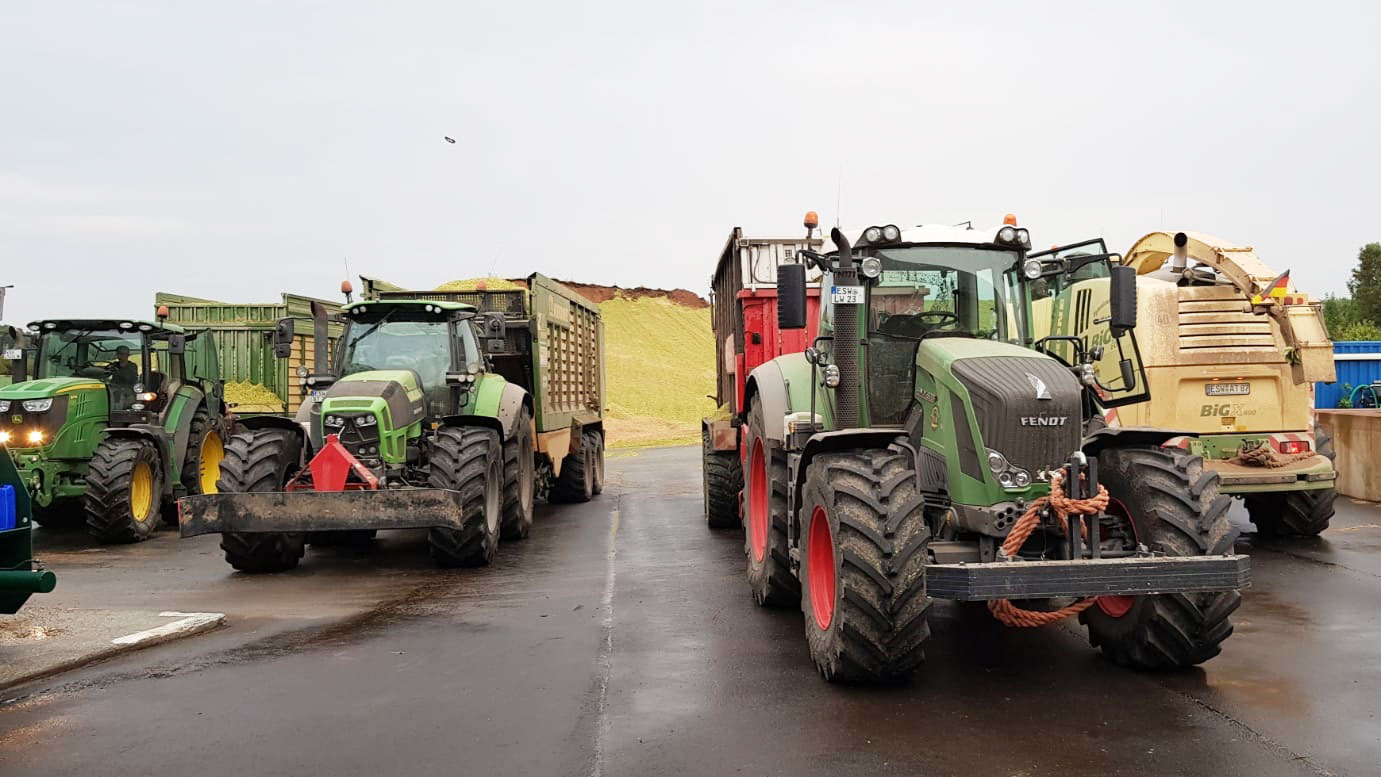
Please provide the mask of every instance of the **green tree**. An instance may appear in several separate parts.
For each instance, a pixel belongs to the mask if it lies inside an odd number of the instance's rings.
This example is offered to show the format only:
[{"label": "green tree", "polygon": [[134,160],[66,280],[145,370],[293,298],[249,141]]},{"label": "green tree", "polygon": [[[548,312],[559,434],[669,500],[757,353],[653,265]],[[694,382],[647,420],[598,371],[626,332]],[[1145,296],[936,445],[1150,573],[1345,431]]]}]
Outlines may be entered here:
[{"label": "green tree", "polygon": [[1323,301],[1323,309],[1326,325],[1330,333],[1336,339],[1339,332],[1350,325],[1357,323],[1358,317],[1353,299],[1327,294]]},{"label": "green tree", "polygon": [[1357,319],[1372,322],[1381,321],[1381,243],[1369,243],[1360,250],[1358,265],[1353,271],[1348,283],[1348,288],[1356,309]]}]

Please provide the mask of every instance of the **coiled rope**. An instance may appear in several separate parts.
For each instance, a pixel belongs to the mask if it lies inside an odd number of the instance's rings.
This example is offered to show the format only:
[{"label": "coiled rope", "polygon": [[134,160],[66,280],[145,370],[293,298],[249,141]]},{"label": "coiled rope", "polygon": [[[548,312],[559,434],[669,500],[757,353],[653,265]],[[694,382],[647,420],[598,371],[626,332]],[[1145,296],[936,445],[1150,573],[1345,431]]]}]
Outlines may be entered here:
[{"label": "coiled rope", "polygon": [[[1063,471],[1052,476],[1049,496],[1037,498],[1015,524],[1001,546],[1002,554],[1013,559],[1029,536],[1041,522],[1040,513],[1048,505],[1054,512],[1062,529],[1067,532],[1067,519],[1070,514],[1095,515],[1102,512],[1108,505],[1109,497],[1106,489],[1100,483],[1097,495],[1082,499],[1074,499],[1067,496],[1063,488]],[[992,615],[1004,625],[1025,628],[1044,626],[1082,612],[1094,603],[1098,597],[1088,597],[1058,610],[1050,611],[1033,611],[1018,607],[1009,600],[989,600],[987,604]]]}]

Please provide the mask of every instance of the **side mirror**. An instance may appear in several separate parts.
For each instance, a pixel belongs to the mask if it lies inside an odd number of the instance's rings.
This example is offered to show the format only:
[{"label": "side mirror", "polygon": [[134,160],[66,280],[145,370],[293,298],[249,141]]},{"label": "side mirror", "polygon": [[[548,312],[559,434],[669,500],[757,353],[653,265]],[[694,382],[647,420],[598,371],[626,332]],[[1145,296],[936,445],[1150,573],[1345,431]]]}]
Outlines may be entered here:
[{"label": "side mirror", "polygon": [[1134,268],[1122,265],[1115,265],[1110,268],[1110,318],[1109,323],[1112,335],[1118,337],[1135,328],[1137,319],[1136,272]]},{"label": "side mirror", "polygon": [[806,328],[806,309],[807,305],[806,284],[806,266],[802,264],[781,264],[777,269],[777,306],[779,330],[797,330]]},{"label": "side mirror", "polygon": [[186,351],[186,336],[179,334],[171,334],[168,339],[168,351],[170,355],[183,355]]},{"label": "side mirror", "polygon": [[814,365],[817,363],[818,353],[814,347],[808,347],[804,352],[805,359],[810,364]]},{"label": "side mirror", "polygon": [[285,359],[290,357],[295,333],[295,326],[293,318],[283,318],[278,321],[273,332],[273,344],[275,357]]}]

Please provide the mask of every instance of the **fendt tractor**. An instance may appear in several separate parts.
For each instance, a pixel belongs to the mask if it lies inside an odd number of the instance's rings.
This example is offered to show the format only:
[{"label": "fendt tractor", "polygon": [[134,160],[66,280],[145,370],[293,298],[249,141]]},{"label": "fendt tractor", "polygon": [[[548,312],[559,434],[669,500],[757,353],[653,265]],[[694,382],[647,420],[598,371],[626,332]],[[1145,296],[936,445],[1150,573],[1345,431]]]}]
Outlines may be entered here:
[{"label": "fendt tractor", "polygon": [[33,593],[48,593],[55,589],[56,576],[33,557],[32,539],[31,504],[25,485],[5,445],[0,442],[0,614],[15,614]]},{"label": "fendt tractor", "polygon": [[34,518],[40,525],[58,527],[85,524],[93,536],[106,543],[136,542],[149,538],[161,519],[171,521],[178,496],[215,492],[223,447],[225,410],[214,342],[208,332],[191,332],[159,321],[124,319],[46,319],[31,323],[25,338],[31,344],[7,351],[13,383],[0,388],[0,443],[8,445],[31,497]]},{"label": "fendt tractor", "polygon": [[[1241,498],[1259,534],[1271,536],[1314,536],[1326,529],[1334,512],[1336,472],[1332,442],[1319,426],[1313,426],[1312,393],[1314,383],[1336,381],[1332,344],[1328,336],[1320,303],[1291,287],[1288,270],[1280,274],[1264,264],[1252,249],[1201,233],[1152,232],[1136,242],[1122,262],[1137,272],[1138,316],[1143,332],[1142,353],[1154,399],[1111,414],[1110,423],[1188,430],[1198,435],[1178,437],[1174,443],[1204,458],[1206,467],[1221,475],[1221,492]],[[1060,320],[1069,328],[1080,323],[1064,315]]]},{"label": "fendt tractor", "polygon": [[[802,262],[778,266],[778,328],[788,331],[806,327],[807,271],[820,270],[819,336],[805,352],[780,356],[753,370],[746,381],[743,417],[747,451],[744,516],[750,587],[758,603],[801,606],[812,660],[831,681],[875,681],[905,677],[920,663],[928,633],[927,610],[933,598],[985,603],[1000,621],[1013,626],[1040,626],[1078,613],[1094,645],[1119,664],[1148,669],[1198,664],[1218,654],[1249,577],[1248,558],[1235,554],[1218,477],[1186,450],[1163,446],[1176,432],[1128,427],[1098,429],[1085,436],[1083,423],[1102,409],[1145,400],[1147,378],[1137,356],[1135,274],[1110,255],[1028,258],[1029,235],[1010,218],[999,228],[869,226],[851,240],[835,228],[829,254],[801,251]],[[1110,302],[1101,337],[1032,336],[1033,300],[1039,294],[1072,282],[1091,263],[1100,263]],[[1093,366],[1115,351],[1118,371],[1109,383]]]},{"label": "fendt tractor", "polygon": [[[478,305],[455,301],[460,292],[405,291],[366,279],[365,298],[341,308],[344,325],[333,359],[326,354],[330,323],[325,307],[314,303],[313,336],[317,365],[334,364],[332,371],[300,376],[310,393],[294,418],[266,414],[244,418],[227,446],[218,494],[186,498],[179,502],[181,535],[220,533],[227,563],[244,572],[276,572],[296,567],[308,542],[367,540],[379,529],[427,529],[431,555],[440,566],[481,566],[492,560],[501,539],[526,538],[532,526],[534,499],[543,495],[553,502],[582,502],[603,491],[603,332],[598,307],[555,281],[533,274],[526,290],[471,293]],[[274,336],[277,357],[288,358],[296,336],[292,318],[282,320]]]}]

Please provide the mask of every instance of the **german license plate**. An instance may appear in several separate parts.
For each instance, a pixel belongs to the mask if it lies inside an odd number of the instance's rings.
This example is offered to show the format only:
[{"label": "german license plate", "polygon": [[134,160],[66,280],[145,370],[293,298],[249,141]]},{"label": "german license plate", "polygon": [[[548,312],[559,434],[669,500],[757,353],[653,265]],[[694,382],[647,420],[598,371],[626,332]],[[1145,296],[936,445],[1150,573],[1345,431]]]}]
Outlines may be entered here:
[{"label": "german license plate", "polygon": [[1243,382],[1239,383],[1208,383],[1205,387],[1206,396],[1223,396],[1246,395],[1250,395],[1250,383]]},{"label": "german license plate", "polygon": [[834,304],[862,304],[864,295],[862,286],[831,286],[831,302]]},{"label": "german license plate", "polygon": [[315,402],[319,403],[324,400],[326,392],[325,390],[311,390],[309,393],[310,399]]},{"label": "german license plate", "polygon": [[3,353],[3,359],[9,361],[18,360],[24,357],[21,349],[6,349]]}]

